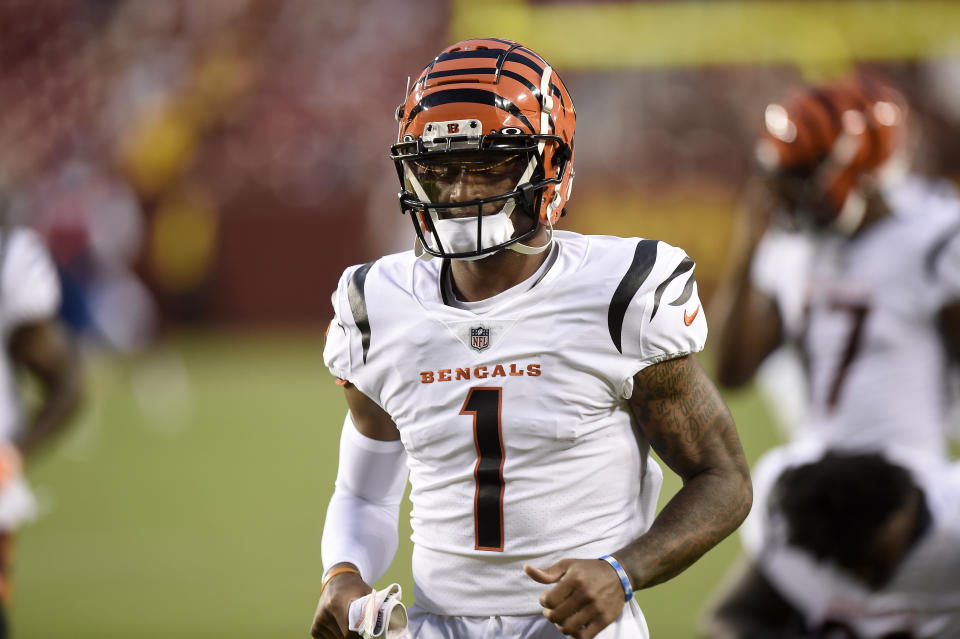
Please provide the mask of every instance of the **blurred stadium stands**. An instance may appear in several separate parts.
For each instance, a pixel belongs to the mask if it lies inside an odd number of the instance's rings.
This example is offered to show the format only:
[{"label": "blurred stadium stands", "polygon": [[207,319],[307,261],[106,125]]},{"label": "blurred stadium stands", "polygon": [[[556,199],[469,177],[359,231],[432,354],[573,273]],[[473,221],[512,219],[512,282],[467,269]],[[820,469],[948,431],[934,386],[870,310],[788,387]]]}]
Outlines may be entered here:
[{"label": "blurred stadium stands", "polygon": [[957,61],[960,57],[960,10],[951,2],[567,2],[504,0],[498,2],[279,0],[159,1],[89,0],[7,0],[0,5],[0,179],[20,216],[46,228],[82,227],[99,212],[100,200],[85,194],[96,182],[134,193],[145,236],[131,260],[157,298],[165,322],[258,325],[321,324],[328,313],[326,297],[343,265],[409,246],[408,223],[397,213],[395,176],[385,153],[395,133],[392,115],[407,75],[414,75],[446,42],[483,33],[519,38],[555,62],[575,96],[579,117],[577,192],[564,225],[575,230],[659,237],[685,246],[700,262],[705,289],[719,270],[739,191],[751,168],[751,144],[763,105],[795,83],[868,65],[889,75],[908,95],[927,143],[919,152],[919,165],[931,172],[960,175],[960,153],[953,141],[960,125]]},{"label": "blurred stadium stands", "polygon": [[[114,345],[134,349],[151,338],[155,304],[161,328],[175,329],[171,349],[136,369],[123,360],[98,359],[92,367],[92,393],[85,419],[54,456],[29,469],[50,514],[24,533],[13,621],[23,637],[304,636],[316,598],[322,507],[332,486],[342,405],[319,360],[322,330],[329,316],[329,296],[343,267],[411,246],[412,231],[396,205],[396,174],[387,157],[404,86],[443,46],[465,37],[491,35],[520,39],[556,65],[577,102],[579,125],[576,191],[562,229],[654,237],[681,245],[696,259],[704,300],[720,276],[764,105],[796,84],[866,66],[886,74],[909,97],[920,136],[915,163],[924,172],[960,179],[960,3],[927,0],[591,2],[579,0],[0,0],[0,193],[11,200],[11,215],[40,229],[78,290],[98,280],[104,309],[72,308],[81,322],[110,322]],[[732,538],[677,579],[638,596],[659,639],[692,638],[695,615],[738,550]],[[750,394],[730,398],[750,460],[777,440],[760,402]],[[307,336],[277,331],[243,339],[218,329],[237,326],[276,329],[307,327]],[[409,546],[404,544],[388,578],[409,582]]]}]

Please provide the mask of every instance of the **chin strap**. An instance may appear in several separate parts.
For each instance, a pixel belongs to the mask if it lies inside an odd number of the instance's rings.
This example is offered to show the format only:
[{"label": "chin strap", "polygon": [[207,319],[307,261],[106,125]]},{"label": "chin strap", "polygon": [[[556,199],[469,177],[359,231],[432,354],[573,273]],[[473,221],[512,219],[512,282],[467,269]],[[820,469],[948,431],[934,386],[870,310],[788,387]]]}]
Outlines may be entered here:
[{"label": "chin strap", "polygon": [[540,246],[532,246],[516,242],[507,246],[506,248],[522,254],[531,255],[539,254],[550,248],[553,242],[554,232],[553,225],[548,223],[548,239],[546,243]]},{"label": "chin strap", "polygon": [[415,237],[413,250],[416,258],[422,260],[426,262],[432,260],[435,256],[425,251],[419,237]]}]

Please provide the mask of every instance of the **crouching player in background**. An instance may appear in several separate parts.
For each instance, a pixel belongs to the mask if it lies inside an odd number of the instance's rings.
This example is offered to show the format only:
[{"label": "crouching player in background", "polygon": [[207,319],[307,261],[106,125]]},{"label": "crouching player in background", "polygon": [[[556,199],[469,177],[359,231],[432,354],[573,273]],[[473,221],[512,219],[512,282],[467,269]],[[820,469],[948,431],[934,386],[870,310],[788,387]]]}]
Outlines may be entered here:
[{"label": "crouching player in background", "polygon": [[[788,639],[814,637],[846,639],[893,638],[952,638],[960,636],[960,464],[894,463],[879,453],[850,453],[826,452],[815,447],[781,449],[758,467],[755,512],[743,529],[744,544],[753,560],[714,612],[711,634],[715,638]],[[770,494],[758,488],[769,484],[770,474],[778,477]]]},{"label": "crouching player in background", "polygon": [[[707,334],[691,260],[681,249],[650,239],[586,236],[553,230],[572,191],[575,111],[564,82],[538,54],[518,44],[493,38],[461,42],[441,52],[422,72],[397,113],[401,133],[391,152],[402,184],[401,208],[412,217],[418,249],[347,269],[334,296],[335,314],[325,346],[325,361],[344,386],[349,412],[342,432],[337,486],[328,508],[322,546],[325,571],[312,631],[313,637],[345,637],[350,603],[367,595],[389,565],[397,546],[398,511],[408,472],[411,485],[415,606],[410,611],[409,632],[418,639],[501,637],[647,638],[647,626],[632,593],[676,576],[737,527],[751,507],[751,487],[746,463],[729,410],[692,354],[702,349]],[[684,484],[656,519],[654,515],[663,474],[649,455],[651,446]]]},{"label": "crouching player in background", "polygon": [[[17,527],[35,514],[35,502],[23,476],[23,457],[28,457],[45,441],[63,427],[78,406],[81,386],[81,371],[78,357],[65,328],[57,318],[60,299],[60,290],[55,266],[38,236],[28,229],[2,224],[0,228],[0,328],[3,332],[4,347],[0,361],[0,605],[0,639],[8,634],[6,613],[10,597],[10,573],[13,536]],[[20,396],[17,375],[24,371],[38,381],[41,397],[38,406],[27,414]]]}]

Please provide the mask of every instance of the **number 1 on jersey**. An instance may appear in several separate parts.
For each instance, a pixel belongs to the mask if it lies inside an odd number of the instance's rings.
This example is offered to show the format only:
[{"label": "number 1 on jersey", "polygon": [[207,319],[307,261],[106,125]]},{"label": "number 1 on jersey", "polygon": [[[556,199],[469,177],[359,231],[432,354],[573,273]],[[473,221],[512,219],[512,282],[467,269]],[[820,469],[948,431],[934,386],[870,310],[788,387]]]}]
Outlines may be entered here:
[{"label": "number 1 on jersey", "polygon": [[503,552],[503,498],[505,485],[503,478],[504,451],[502,437],[501,411],[502,387],[473,387],[469,392],[461,410],[460,415],[473,415],[474,441],[478,457],[474,472],[476,487],[474,503],[475,549]]}]

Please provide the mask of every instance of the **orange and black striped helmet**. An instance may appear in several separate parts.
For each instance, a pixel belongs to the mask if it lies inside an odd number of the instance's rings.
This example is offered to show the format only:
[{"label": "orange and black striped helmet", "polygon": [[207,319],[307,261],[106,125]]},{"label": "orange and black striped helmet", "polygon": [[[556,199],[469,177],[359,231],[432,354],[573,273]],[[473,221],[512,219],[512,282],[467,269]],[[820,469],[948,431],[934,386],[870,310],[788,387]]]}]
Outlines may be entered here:
[{"label": "orange and black striped helmet", "polygon": [[[410,213],[422,245],[429,254],[445,257],[466,258],[489,254],[533,236],[541,224],[551,227],[563,213],[572,189],[576,114],[572,100],[562,80],[542,57],[516,42],[493,38],[464,40],[445,49],[427,65],[408,92],[405,102],[396,109],[399,126],[398,141],[390,149],[401,184],[400,202],[403,213]],[[523,167],[512,189],[496,196],[457,202],[439,203],[418,180],[416,167],[454,155],[467,154],[488,154],[492,157],[520,156]],[[508,213],[516,210],[525,211],[532,222],[509,239],[491,246],[482,246],[478,235],[476,250],[457,253],[446,252],[439,243],[434,224],[444,209],[476,207],[479,224],[482,224],[482,206],[501,202]]]},{"label": "orange and black striped helmet", "polygon": [[872,75],[859,75],[822,85],[810,87],[791,96],[781,104],[771,104],[766,107],[763,128],[756,150],[760,165],[771,173],[788,208],[818,227],[834,227],[851,232],[859,225],[865,205],[860,187],[865,176],[881,181],[905,145],[907,106],[902,94]]}]

